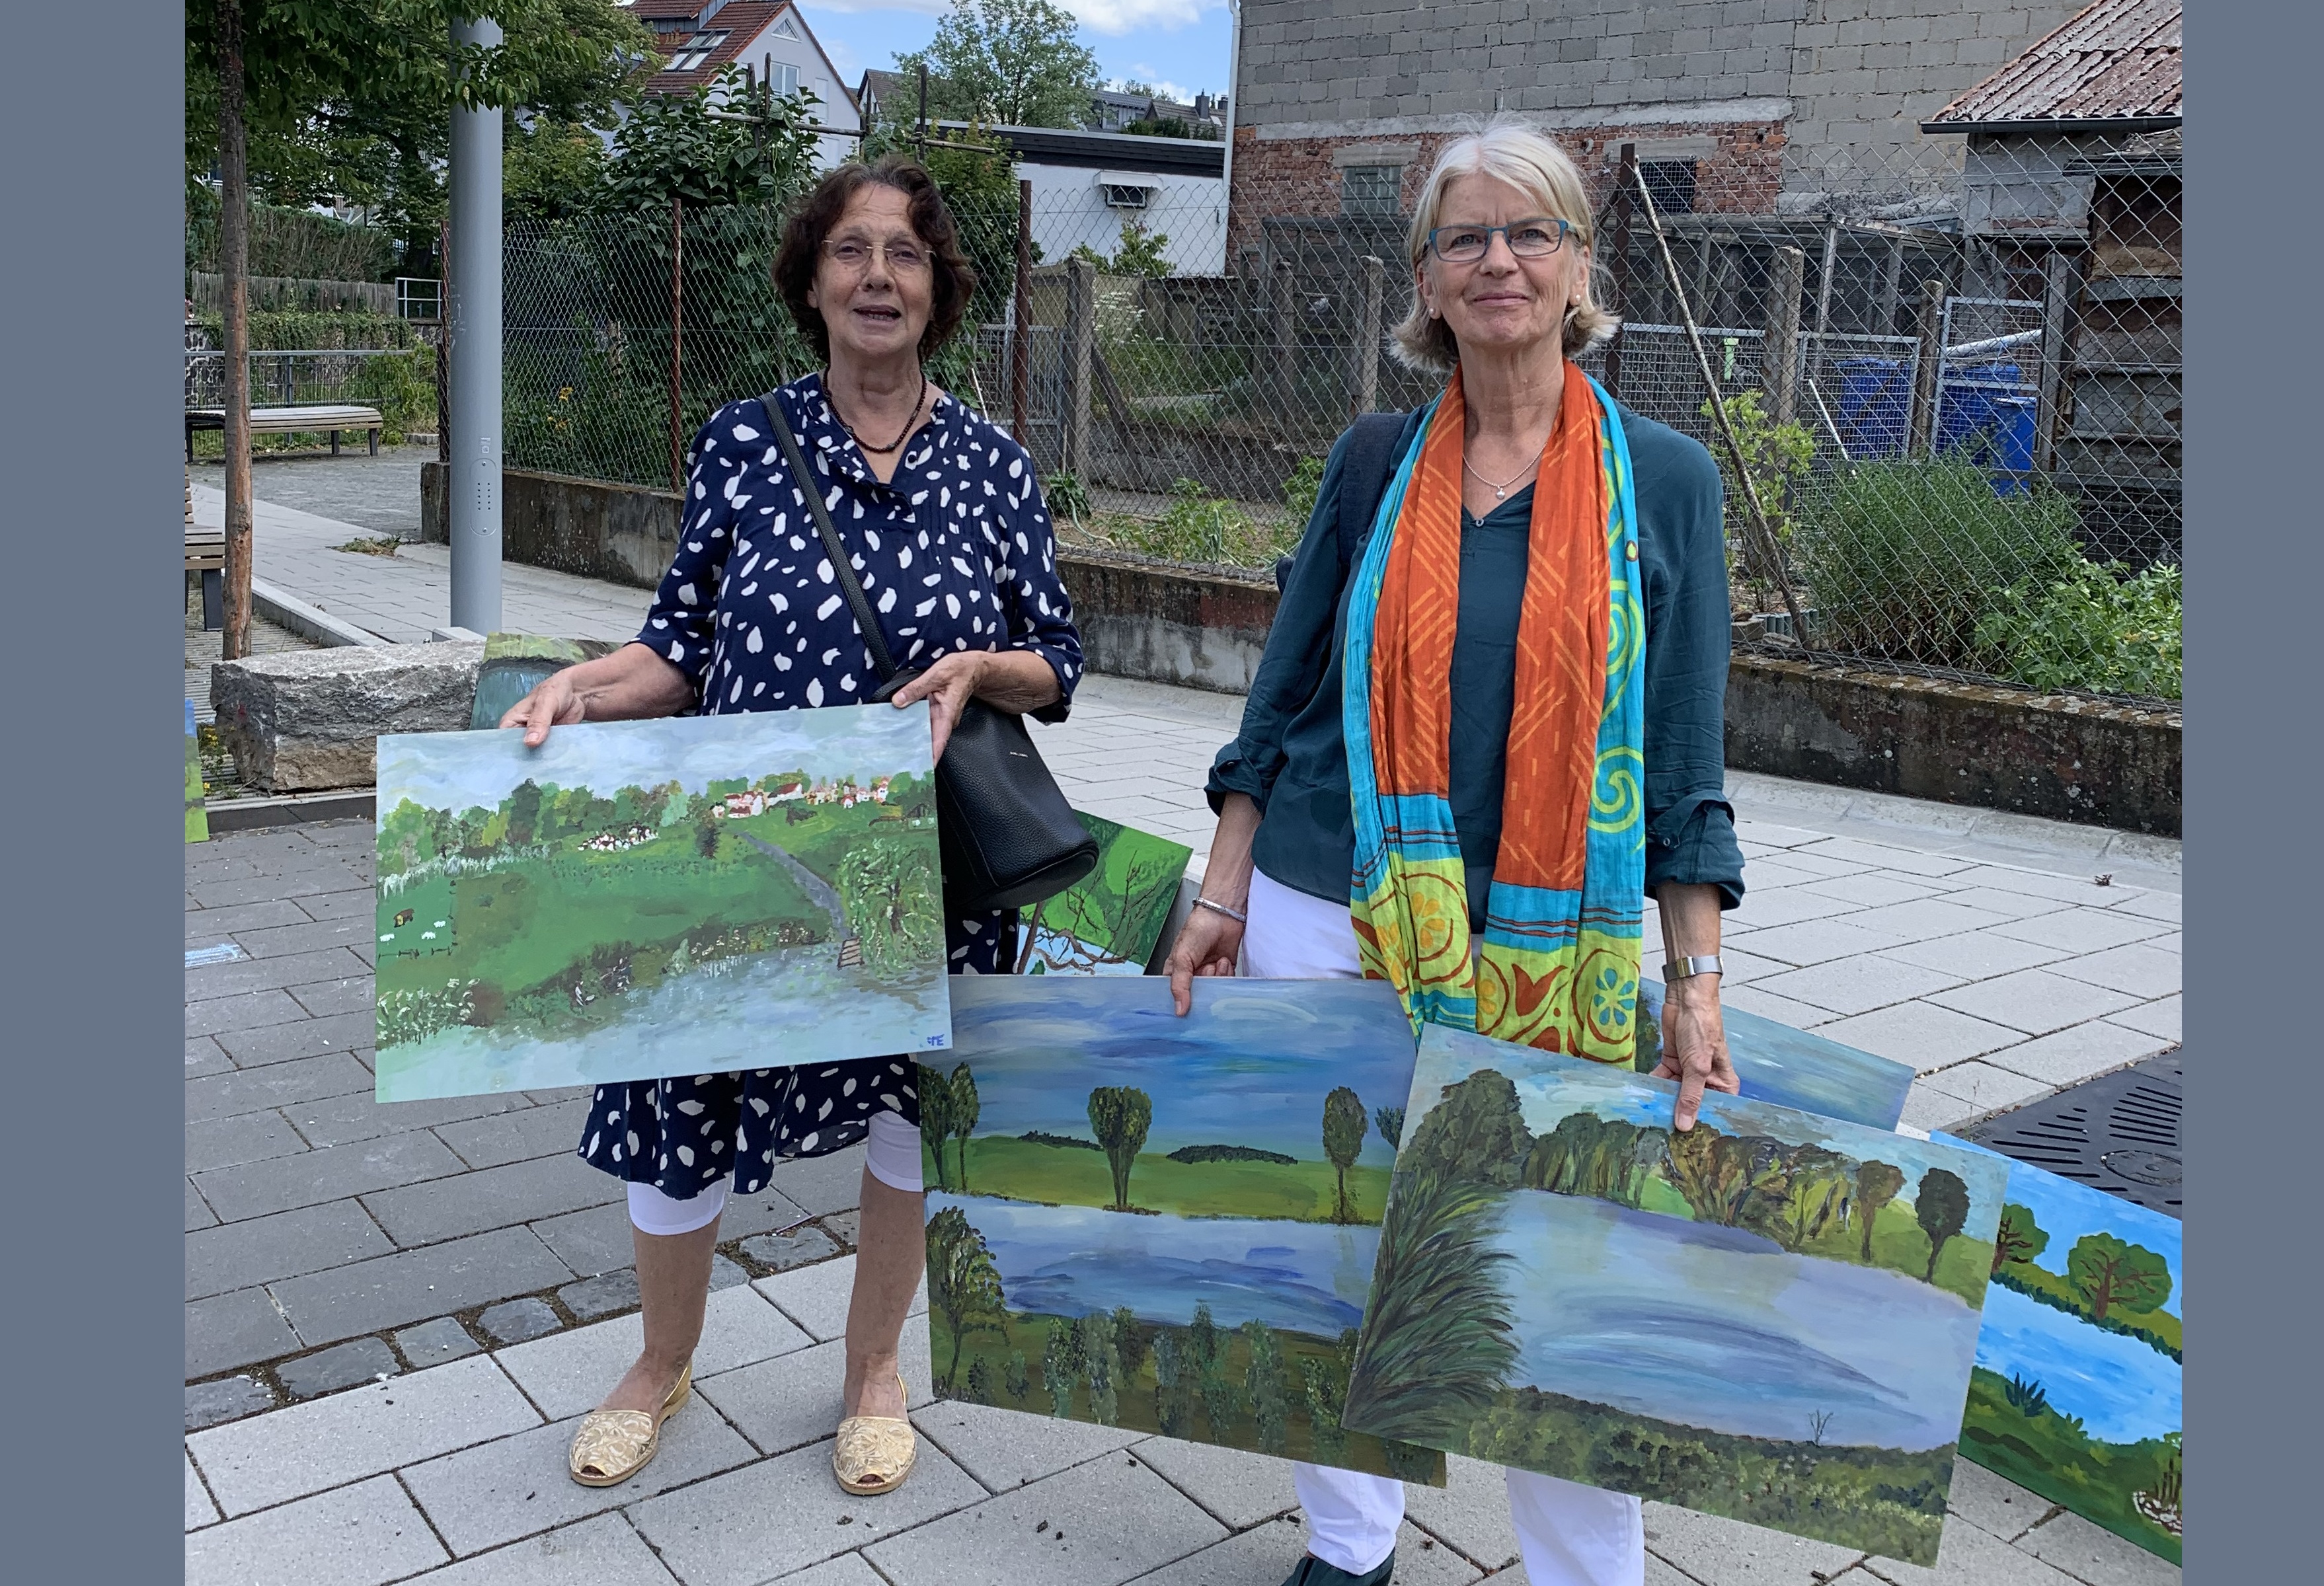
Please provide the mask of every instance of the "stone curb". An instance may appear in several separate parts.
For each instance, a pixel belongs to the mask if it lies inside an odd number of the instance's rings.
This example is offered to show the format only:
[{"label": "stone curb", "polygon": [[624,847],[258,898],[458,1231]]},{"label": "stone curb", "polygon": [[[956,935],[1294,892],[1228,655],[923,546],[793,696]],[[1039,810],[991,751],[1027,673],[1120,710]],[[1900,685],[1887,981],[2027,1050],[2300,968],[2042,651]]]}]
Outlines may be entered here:
[{"label": "stone curb", "polygon": [[336,617],[254,576],[251,581],[253,608],[267,620],[327,647],[388,645],[390,641]]}]

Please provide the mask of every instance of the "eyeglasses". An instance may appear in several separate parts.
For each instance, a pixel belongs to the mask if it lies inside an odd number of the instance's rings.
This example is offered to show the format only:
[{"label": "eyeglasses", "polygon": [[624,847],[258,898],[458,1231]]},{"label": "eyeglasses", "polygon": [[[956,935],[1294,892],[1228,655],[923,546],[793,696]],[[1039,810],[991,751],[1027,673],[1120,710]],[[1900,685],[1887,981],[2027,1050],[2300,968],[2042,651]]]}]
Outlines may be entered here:
[{"label": "eyeglasses", "polygon": [[1452,263],[1472,263],[1481,261],[1489,252],[1495,234],[1504,236],[1511,254],[1520,259],[1542,258],[1556,253],[1572,229],[1566,220],[1552,217],[1533,217],[1499,226],[1461,224],[1435,227],[1428,235],[1428,248],[1441,261]]},{"label": "eyeglasses", "polygon": [[868,266],[876,250],[882,257],[890,270],[901,273],[916,273],[927,266],[927,256],[924,248],[914,241],[898,240],[876,244],[862,239],[851,237],[827,244],[825,249],[825,255],[835,263],[849,271],[861,271]]}]

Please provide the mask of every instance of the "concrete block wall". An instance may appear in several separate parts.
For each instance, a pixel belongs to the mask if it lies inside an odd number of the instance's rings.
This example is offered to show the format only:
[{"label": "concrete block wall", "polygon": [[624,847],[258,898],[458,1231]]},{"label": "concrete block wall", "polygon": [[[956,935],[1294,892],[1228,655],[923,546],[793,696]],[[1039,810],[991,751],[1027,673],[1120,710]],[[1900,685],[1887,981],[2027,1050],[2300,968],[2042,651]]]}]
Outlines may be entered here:
[{"label": "concrete block wall", "polygon": [[[1499,107],[1530,115],[1577,143],[1646,136],[1640,129],[1659,125],[1711,136],[1724,148],[1774,125],[1785,140],[1785,186],[1873,188],[1917,161],[1957,165],[1958,140],[1923,139],[1917,123],[2080,9],[2086,0],[1563,0],[1554,12],[1524,0],[1453,0],[1416,12],[1406,0],[1246,0],[1237,89],[1234,208],[1290,215],[1335,212],[1338,180],[1328,156],[1348,140],[1421,137],[1428,158],[1443,137]],[[1712,189],[1728,179],[1708,169],[1699,180]]]}]

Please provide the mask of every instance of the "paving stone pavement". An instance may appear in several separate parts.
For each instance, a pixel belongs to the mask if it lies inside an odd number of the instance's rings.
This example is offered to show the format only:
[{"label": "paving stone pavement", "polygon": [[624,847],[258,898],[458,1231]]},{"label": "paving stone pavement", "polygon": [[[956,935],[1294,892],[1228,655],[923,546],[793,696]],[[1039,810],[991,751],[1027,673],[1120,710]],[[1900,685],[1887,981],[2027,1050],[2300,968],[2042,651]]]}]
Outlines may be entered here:
[{"label": "paving stone pavement", "polygon": [[[235,945],[244,956],[187,972],[187,1580],[500,1586],[538,1582],[897,1586],[1022,1576],[1028,1585],[1276,1586],[1301,1551],[1295,1496],[1279,1462],[923,1398],[929,1370],[906,1332],[922,1462],[901,1493],[849,1499],[828,1477],[861,1151],[782,1166],[767,1192],[730,1207],[694,1402],[669,1425],[664,1452],[633,1483],[599,1493],[571,1484],[561,1466],[573,1417],[592,1406],[639,1346],[624,1213],[604,1179],[571,1156],[585,1099],[570,1090],[383,1107],[371,1099],[369,823],[332,823],[227,835],[187,851],[186,945]],[[1945,1129],[2156,1052],[2179,1039],[2177,844],[1735,774],[1750,896],[1728,923],[1729,1002],[1914,1065],[1907,1123]],[[2174,1586],[2180,1572],[1967,1463],[1960,1464],[1939,1568],[1931,1572],[1651,1505],[1650,1586]],[[1240,698],[1093,677],[1068,723],[1034,732],[1076,805],[1189,843],[1199,875],[1210,825],[1200,775],[1239,717]],[[1496,1471],[1458,1460],[1447,1490],[1413,1489],[1397,1576],[1414,1582],[1522,1581]],[[395,600],[410,602],[405,637],[444,619],[423,562],[345,556],[320,543],[335,532],[261,507],[261,573],[311,601],[298,570],[358,563],[339,613],[384,632]],[[521,612],[511,567],[511,622],[619,636],[645,595],[572,579],[586,598]],[[503,1346],[483,1318],[493,1313],[555,1330]]]}]

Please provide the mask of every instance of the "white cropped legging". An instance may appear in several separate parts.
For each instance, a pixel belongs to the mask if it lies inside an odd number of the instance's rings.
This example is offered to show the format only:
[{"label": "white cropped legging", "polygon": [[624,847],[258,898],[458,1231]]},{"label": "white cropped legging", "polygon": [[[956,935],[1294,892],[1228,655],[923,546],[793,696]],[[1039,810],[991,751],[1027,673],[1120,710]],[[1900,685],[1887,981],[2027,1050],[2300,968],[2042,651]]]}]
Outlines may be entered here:
[{"label": "white cropped legging", "polygon": [[[688,1199],[672,1197],[652,1184],[632,1181],[627,1185],[628,1212],[634,1227],[649,1235],[668,1236],[694,1232],[717,1219],[726,1205],[730,1179],[723,1177]],[[894,1190],[917,1194],[922,1190],[922,1142],[918,1130],[895,1112],[882,1111],[871,1116],[864,1166],[874,1179]]]},{"label": "white cropped legging", "polygon": [[[1512,1469],[1505,1473],[1511,1515],[1530,1586],[1644,1586],[1645,1559],[1642,1507],[1636,1498]],[[1253,871],[1240,973],[1269,979],[1355,978],[1360,974],[1359,951],[1347,905],[1299,893]],[[1295,1462],[1295,1487],[1309,1526],[1309,1552],[1334,1567],[1360,1576],[1378,1567],[1393,1550],[1405,1509],[1401,1484],[1389,1478]]]}]

